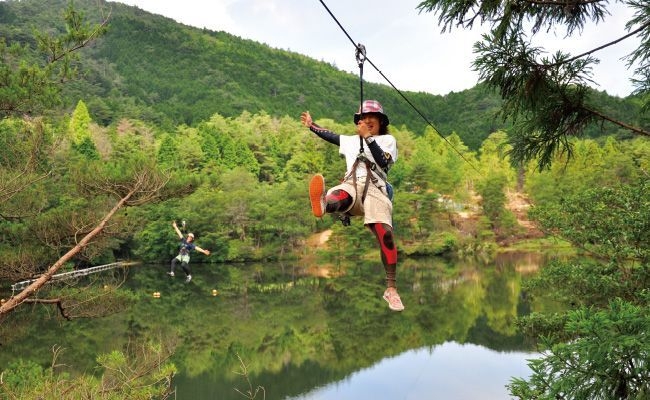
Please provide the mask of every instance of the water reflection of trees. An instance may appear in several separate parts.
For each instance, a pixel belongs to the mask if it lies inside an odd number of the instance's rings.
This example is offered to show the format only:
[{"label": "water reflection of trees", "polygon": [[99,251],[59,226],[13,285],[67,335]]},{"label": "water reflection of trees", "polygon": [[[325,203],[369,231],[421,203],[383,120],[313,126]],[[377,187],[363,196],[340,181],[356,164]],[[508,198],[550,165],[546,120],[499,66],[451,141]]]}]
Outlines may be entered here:
[{"label": "water reflection of trees", "polygon": [[[135,338],[154,337],[162,332],[177,335],[180,340],[174,360],[181,373],[177,378],[179,390],[195,391],[203,387],[213,393],[231,393],[239,378],[235,373],[238,354],[247,363],[253,383],[283,390],[285,396],[338,380],[389,357],[422,347],[434,347],[445,342],[473,343],[499,351],[520,350],[529,347],[517,333],[514,323],[515,317],[531,310],[520,294],[522,275],[518,273],[516,263],[497,265],[482,265],[437,259],[406,261],[399,265],[398,284],[407,309],[401,313],[389,312],[381,296],[384,276],[382,267],[376,263],[359,263],[341,264],[337,278],[327,278],[311,275],[307,267],[284,265],[246,265],[196,266],[192,285],[164,277],[165,266],[150,266],[134,269],[125,286],[133,293],[134,302],[128,311],[105,319],[59,325],[56,317],[44,322],[46,334],[22,340],[16,338],[4,345],[16,350],[13,357],[29,346],[36,351],[26,353],[38,360],[40,351],[55,344],[67,347],[68,364],[76,366],[100,352],[107,351]],[[161,291],[161,299],[151,297],[153,291]],[[0,357],[0,365],[8,361],[3,353]],[[42,362],[47,362],[48,352],[44,351]],[[218,289],[219,296],[212,296],[212,289]]]}]

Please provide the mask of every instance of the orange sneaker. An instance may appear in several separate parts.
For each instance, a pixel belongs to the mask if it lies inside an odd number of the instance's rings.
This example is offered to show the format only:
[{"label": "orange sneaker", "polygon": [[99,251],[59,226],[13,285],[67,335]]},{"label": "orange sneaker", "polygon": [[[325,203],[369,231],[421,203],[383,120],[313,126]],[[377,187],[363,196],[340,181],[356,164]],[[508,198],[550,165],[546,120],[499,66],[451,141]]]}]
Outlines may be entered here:
[{"label": "orange sneaker", "polygon": [[314,216],[319,218],[323,216],[325,212],[325,187],[324,178],[321,174],[317,174],[312,177],[309,186],[309,193],[311,204],[312,212]]},{"label": "orange sneaker", "polygon": [[387,301],[390,309],[394,311],[404,311],[404,306],[399,295],[396,290],[392,290],[386,289],[383,295],[383,299]]}]

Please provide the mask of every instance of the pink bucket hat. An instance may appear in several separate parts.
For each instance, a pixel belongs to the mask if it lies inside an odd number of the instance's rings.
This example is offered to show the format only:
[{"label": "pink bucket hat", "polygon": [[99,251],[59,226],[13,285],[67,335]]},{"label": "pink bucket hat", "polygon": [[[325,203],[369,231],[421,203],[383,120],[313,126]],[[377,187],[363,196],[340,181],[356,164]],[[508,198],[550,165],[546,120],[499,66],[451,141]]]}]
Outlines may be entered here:
[{"label": "pink bucket hat", "polygon": [[366,100],[362,102],[362,106],[358,112],[354,114],[354,123],[357,124],[363,114],[379,114],[381,121],[382,119],[382,124],[386,126],[389,125],[389,119],[384,113],[382,105],[378,101],[374,100]]}]

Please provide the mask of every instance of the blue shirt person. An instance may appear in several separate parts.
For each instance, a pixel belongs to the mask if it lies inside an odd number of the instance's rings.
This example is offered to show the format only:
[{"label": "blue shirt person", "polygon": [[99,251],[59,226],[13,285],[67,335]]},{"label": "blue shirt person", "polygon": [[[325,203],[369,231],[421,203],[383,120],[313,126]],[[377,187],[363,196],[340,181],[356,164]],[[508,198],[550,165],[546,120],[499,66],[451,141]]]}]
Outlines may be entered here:
[{"label": "blue shirt person", "polygon": [[200,252],[206,255],[210,255],[210,251],[201,248],[194,243],[194,233],[188,233],[185,238],[174,220],[172,225],[180,240],[179,252],[178,255],[171,260],[171,269],[168,273],[171,277],[175,276],[174,270],[178,261],[186,275],[186,281],[190,282],[192,278],[189,265],[190,257],[190,253],[195,250]]}]

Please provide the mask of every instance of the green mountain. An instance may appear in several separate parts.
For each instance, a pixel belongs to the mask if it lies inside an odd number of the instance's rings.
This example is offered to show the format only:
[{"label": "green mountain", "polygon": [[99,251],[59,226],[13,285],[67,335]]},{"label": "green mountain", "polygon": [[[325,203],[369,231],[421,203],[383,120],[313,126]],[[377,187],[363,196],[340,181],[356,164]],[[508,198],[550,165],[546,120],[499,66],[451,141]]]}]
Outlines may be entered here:
[{"label": "green mountain", "polygon": [[[302,110],[309,109],[315,116],[331,118],[339,122],[349,122],[359,95],[358,76],[338,69],[334,66],[293,52],[275,49],[263,44],[226,33],[190,27],[134,7],[118,3],[78,0],[73,3],[92,22],[98,22],[110,12],[109,33],[81,54],[83,78],[65,86],[68,113],[81,98],[87,104],[93,120],[106,126],[124,117],[140,119],[169,131],[179,124],[194,125],[217,113],[227,117],[239,116],[244,110],[253,113],[263,111],[272,116],[290,116],[296,119]],[[419,92],[402,92],[444,137],[456,132],[470,149],[476,150],[490,133],[509,126],[495,116],[500,104],[500,98],[479,86],[464,91],[440,96]],[[0,35],[8,42],[33,43],[33,30],[63,29],[62,13],[69,0],[8,0],[0,3]],[[364,91],[367,97],[380,99],[395,125],[404,125],[417,134],[423,133],[428,122],[390,86],[365,82]],[[618,116],[624,115],[628,121],[634,121],[637,107],[633,102],[595,92],[599,103]],[[602,134],[599,127],[594,127],[586,133],[592,137]],[[618,133],[613,126],[604,126],[604,133]]]}]

